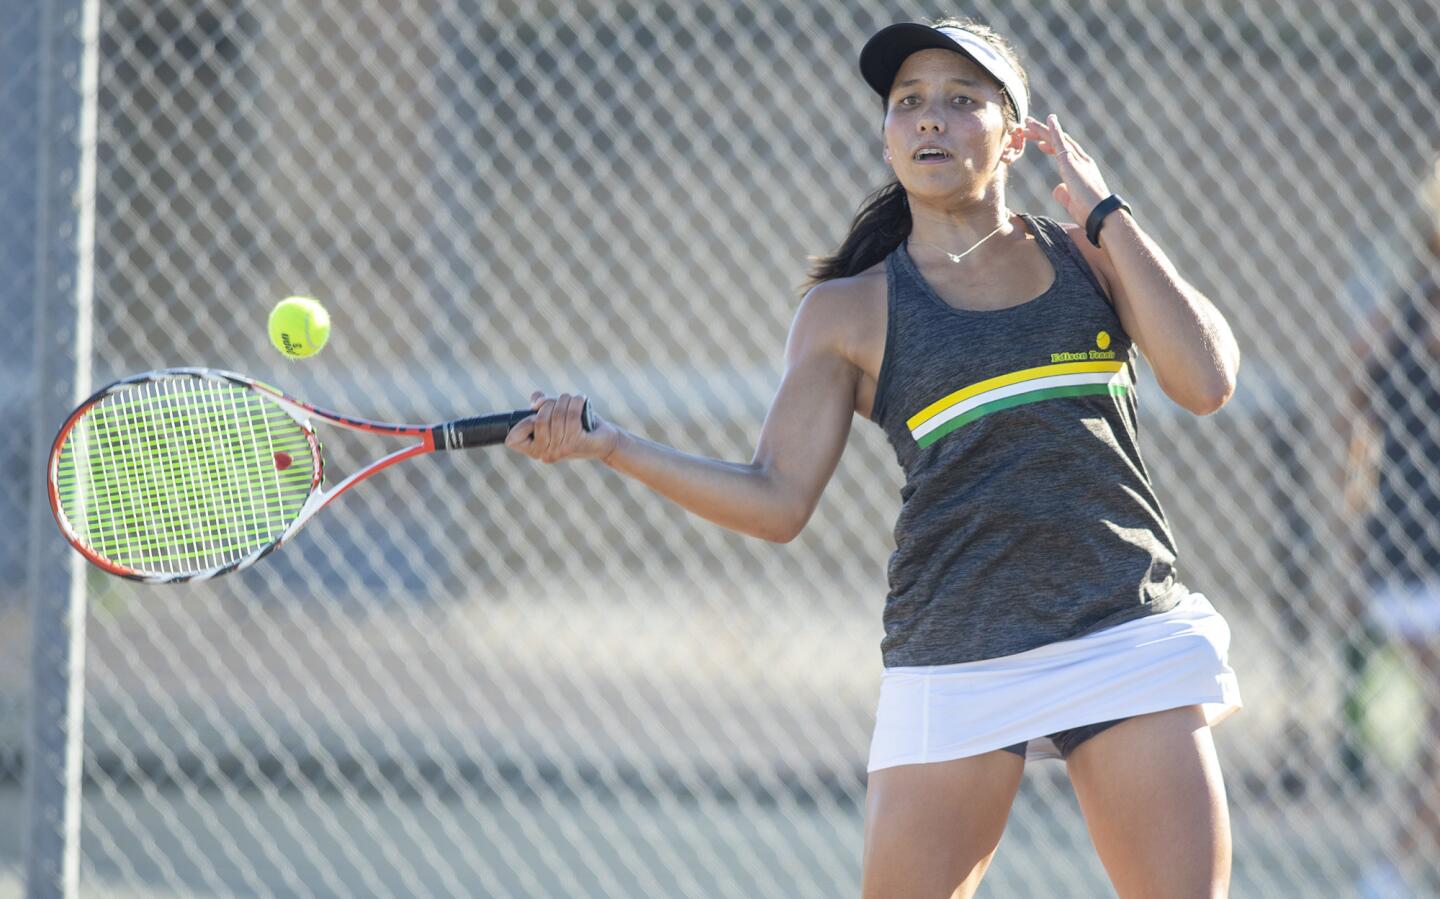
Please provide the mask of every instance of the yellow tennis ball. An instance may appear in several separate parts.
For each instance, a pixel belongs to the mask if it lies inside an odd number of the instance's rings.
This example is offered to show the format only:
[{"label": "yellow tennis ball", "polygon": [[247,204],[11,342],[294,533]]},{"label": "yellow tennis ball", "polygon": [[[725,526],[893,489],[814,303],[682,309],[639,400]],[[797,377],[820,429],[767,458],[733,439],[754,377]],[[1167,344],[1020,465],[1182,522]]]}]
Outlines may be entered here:
[{"label": "yellow tennis ball", "polygon": [[268,322],[268,332],[272,344],[289,358],[304,358],[319,352],[327,340],[330,332],[330,318],[328,313],[318,301],[307,297],[292,296],[283,300],[276,305],[270,314]]}]

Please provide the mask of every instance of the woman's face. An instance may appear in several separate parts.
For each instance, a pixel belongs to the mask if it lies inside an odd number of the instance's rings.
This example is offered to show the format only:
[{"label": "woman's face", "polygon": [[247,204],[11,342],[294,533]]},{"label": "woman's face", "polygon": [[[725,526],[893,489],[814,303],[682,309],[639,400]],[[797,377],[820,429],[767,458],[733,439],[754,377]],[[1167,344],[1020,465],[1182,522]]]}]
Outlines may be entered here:
[{"label": "woman's face", "polygon": [[[979,197],[1000,181],[999,167],[1018,159],[1024,145],[1023,130],[1018,127],[1007,132],[1004,113],[1004,96],[997,82],[976,63],[958,53],[942,49],[930,49],[911,54],[900,67],[888,96],[884,128],[885,157],[906,191],[917,197]],[[942,152],[921,152],[930,147]]]}]

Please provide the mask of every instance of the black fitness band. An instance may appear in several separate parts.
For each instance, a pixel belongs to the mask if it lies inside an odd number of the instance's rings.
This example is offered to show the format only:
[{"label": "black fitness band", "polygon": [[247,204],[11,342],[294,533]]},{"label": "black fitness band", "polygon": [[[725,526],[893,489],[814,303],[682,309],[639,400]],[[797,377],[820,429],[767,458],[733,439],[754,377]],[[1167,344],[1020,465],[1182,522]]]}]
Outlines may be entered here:
[{"label": "black fitness band", "polygon": [[1086,234],[1091,243],[1097,247],[1100,246],[1099,233],[1106,216],[1118,209],[1123,209],[1134,214],[1130,206],[1117,194],[1111,194],[1095,206],[1087,218],[1086,227]]}]

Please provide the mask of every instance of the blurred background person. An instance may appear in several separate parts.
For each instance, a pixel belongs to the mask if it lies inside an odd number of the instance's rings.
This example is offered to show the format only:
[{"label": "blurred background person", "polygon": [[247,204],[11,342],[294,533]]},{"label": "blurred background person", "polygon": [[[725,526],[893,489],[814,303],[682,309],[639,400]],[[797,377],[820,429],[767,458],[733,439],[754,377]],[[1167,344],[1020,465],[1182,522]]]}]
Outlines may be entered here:
[{"label": "blurred background person", "polygon": [[1348,521],[1355,522],[1357,575],[1360,579],[1360,619],[1417,676],[1426,707],[1423,736],[1411,770],[1402,772],[1411,801],[1398,811],[1383,854],[1362,875],[1358,890],[1362,897],[1409,896],[1422,881],[1434,878],[1440,851],[1440,160],[1437,156],[1420,186],[1425,210],[1423,248],[1408,277],[1373,310],[1372,327],[1361,332],[1362,346],[1349,395],[1347,474],[1343,503]]}]

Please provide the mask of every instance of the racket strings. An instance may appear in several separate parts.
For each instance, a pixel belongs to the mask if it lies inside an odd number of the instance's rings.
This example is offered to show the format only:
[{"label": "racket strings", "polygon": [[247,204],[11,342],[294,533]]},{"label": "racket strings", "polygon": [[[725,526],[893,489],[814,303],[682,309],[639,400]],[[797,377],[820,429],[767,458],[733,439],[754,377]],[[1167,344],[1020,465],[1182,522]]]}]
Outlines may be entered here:
[{"label": "racket strings", "polygon": [[143,382],[99,401],[71,428],[58,460],[56,484],[62,510],[79,539],[102,557],[130,569],[156,573],[196,573],[231,564],[276,541],[303,507],[314,480],[314,463],[308,432],[281,408],[245,387],[216,379],[182,378]]}]

